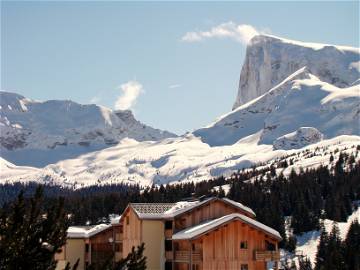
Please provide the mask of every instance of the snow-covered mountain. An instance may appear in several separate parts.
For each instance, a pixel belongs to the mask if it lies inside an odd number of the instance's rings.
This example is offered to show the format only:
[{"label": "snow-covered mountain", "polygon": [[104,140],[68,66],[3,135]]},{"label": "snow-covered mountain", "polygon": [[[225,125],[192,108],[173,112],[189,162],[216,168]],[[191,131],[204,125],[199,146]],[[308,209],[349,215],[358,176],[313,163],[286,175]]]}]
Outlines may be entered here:
[{"label": "snow-covered mountain", "polygon": [[[289,76],[283,81],[264,94],[237,108],[233,111],[223,116],[217,121],[209,126],[195,131],[195,135],[201,137],[202,141],[214,146],[227,145],[233,144],[244,137],[259,132],[261,133],[260,144],[272,144],[280,137],[290,133],[295,132],[302,127],[311,127],[316,129],[323,134],[324,138],[332,138],[336,136],[344,134],[351,135],[360,135],[360,97],[359,99],[360,89],[358,84],[347,88],[340,88],[322,81],[317,77],[311,73],[307,67],[303,67]],[[293,148],[299,147],[293,144]]]},{"label": "snow-covered mountain", "polygon": [[[342,151],[355,154],[360,144],[360,96],[359,49],[346,47],[304,43],[267,36],[257,36],[250,42],[240,78],[240,92],[234,110],[222,116],[209,126],[179,137],[147,127],[137,122],[129,112],[116,112],[94,105],[81,105],[71,102],[50,101],[42,103],[28,100],[20,96],[5,94],[13,97],[1,102],[1,143],[3,148],[0,162],[0,178],[3,182],[28,181],[38,181],[79,187],[91,185],[124,182],[147,185],[185,181],[200,181],[222,175],[228,175],[237,170],[261,164],[268,164],[279,158],[296,157],[292,165],[282,170],[285,175],[293,169],[313,167],[329,164],[330,155]],[[38,155],[39,161],[44,159],[50,164],[41,169],[19,166],[21,159],[29,160]],[[87,149],[86,153],[75,158],[64,157],[56,151],[67,147]],[[121,141],[116,145],[103,149],[107,143],[111,144]],[[50,153],[57,159],[51,163]],[[2,153],[11,153],[13,160]],[[103,147],[96,149],[98,143]],[[47,155],[40,156],[45,150]]]},{"label": "snow-covered mountain", "polygon": [[175,136],[174,134],[147,126],[136,120],[130,111],[113,111],[106,107],[95,105],[83,105],[67,100],[53,100],[42,102],[29,99],[17,94],[1,91],[0,96],[0,146],[1,156],[17,164],[34,165],[40,166],[96,150],[105,148],[118,143],[122,139],[128,137],[139,141],[158,140]]},{"label": "snow-covered mountain", "polygon": [[349,87],[360,77],[360,69],[359,48],[312,43],[308,43],[280,38],[274,36],[264,35],[258,35],[253,38],[247,48],[245,61],[241,71],[238,94],[233,109],[242,105],[265,93],[285,79],[291,74],[305,66],[309,69],[309,72],[319,78],[321,81],[329,83],[340,88]]},{"label": "snow-covered mountain", "polygon": [[360,160],[360,155],[356,155],[357,148],[360,143],[360,137],[343,135],[335,138],[319,142],[300,149],[290,150],[274,150],[272,145],[258,144],[259,134],[252,135],[231,146],[211,147],[189,133],[186,137],[170,138],[160,141],[138,142],[132,139],[125,139],[115,146],[83,155],[74,159],[63,160],[55,164],[51,164],[42,169],[14,165],[4,160],[0,160],[0,179],[4,182],[21,182],[36,181],[80,188],[85,186],[118,183],[140,184],[142,186],[192,181],[197,182],[206,180],[219,176],[230,176],[232,172],[257,165],[268,166],[277,159],[287,159],[287,164],[293,163],[286,168],[278,168],[284,175],[288,175],[294,168],[297,172],[301,167],[305,169],[328,165],[332,153],[336,161],[340,152],[352,153],[356,156],[356,160]]}]

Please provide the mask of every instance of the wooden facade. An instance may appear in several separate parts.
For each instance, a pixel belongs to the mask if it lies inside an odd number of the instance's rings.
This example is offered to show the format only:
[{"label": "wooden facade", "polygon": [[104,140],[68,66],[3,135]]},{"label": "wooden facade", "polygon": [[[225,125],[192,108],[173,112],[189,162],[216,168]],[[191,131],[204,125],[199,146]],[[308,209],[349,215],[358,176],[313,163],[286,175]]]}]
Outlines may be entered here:
[{"label": "wooden facade", "polygon": [[[255,218],[253,214],[219,199],[216,199],[192,208],[188,211],[184,211],[180,214],[170,218],[166,216],[146,219],[140,217],[135,210],[130,207],[124,212],[120,221],[123,226],[123,256],[125,256],[130,252],[132,247],[138,245],[143,242],[145,243],[145,251],[153,246],[153,241],[146,241],[145,235],[150,233],[144,229],[142,224],[145,220],[149,223],[153,222],[157,222],[158,226],[163,225],[161,229],[163,237],[158,237],[158,241],[164,241],[163,250],[156,252],[152,252],[152,256],[156,256],[155,260],[159,260],[159,268],[152,268],[148,266],[148,269],[181,270],[206,270],[219,269],[230,270],[234,269],[249,270],[265,270],[267,262],[272,261],[279,262],[278,239],[257,228],[239,220],[232,220],[208,232],[193,239],[181,240],[176,240],[172,239],[173,235],[180,231],[203,223],[207,221],[217,219],[232,214],[237,213],[253,219]],[[157,250],[163,245],[159,244],[156,248]]]},{"label": "wooden facade", "polygon": [[[277,244],[277,240],[271,238],[262,232],[253,228],[248,225],[237,220],[235,220],[203,235],[196,239],[192,240],[184,240],[174,241],[175,265],[174,269],[183,270],[193,270],[204,269],[208,270],[217,269],[238,269],[261,270],[265,270],[267,261],[277,261],[280,259]],[[270,243],[274,250],[268,251],[266,243]],[[270,254],[274,257],[268,256]]]}]

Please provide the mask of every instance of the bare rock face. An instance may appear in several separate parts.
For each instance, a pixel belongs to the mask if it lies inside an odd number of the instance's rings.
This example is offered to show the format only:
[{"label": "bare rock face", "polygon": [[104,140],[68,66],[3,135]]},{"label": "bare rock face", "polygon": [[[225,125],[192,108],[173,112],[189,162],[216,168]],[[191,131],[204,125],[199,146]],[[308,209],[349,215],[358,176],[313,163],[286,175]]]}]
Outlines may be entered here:
[{"label": "bare rock face", "polygon": [[300,128],[294,132],[285,135],[278,138],[273,142],[273,146],[275,150],[281,149],[285,150],[302,148],[308,145],[316,143],[320,141],[324,138],[324,136],[320,131],[315,128],[311,127],[302,127]]},{"label": "bare rock face", "polygon": [[270,36],[260,35],[253,38],[247,48],[245,61],[241,71],[238,94],[233,109],[235,109],[241,105],[265,93],[278,84],[290,75],[304,66],[308,67],[310,73],[316,76],[322,81],[329,83],[340,88],[349,87],[360,77],[359,62],[359,49],[350,47],[327,45],[294,41]]}]

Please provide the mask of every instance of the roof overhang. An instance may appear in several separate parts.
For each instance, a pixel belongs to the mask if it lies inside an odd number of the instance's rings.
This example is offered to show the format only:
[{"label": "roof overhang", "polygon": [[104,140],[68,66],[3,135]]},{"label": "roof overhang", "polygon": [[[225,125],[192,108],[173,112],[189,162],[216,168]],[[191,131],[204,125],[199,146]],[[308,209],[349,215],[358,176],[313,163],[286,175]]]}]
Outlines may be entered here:
[{"label": "roof overhang", "polygon": [[253,219],[241,214],[235,213],[237,214],[232,214],[224,216],[220,218],[201,223],[195,226],[190,227],[176,233],[172,237],[173,240],[194,240],[225,225],[238,220],[250,226],[251,227],[261,231],[270,237],[278,241],[283,240],[279,233],[275,230]]}]

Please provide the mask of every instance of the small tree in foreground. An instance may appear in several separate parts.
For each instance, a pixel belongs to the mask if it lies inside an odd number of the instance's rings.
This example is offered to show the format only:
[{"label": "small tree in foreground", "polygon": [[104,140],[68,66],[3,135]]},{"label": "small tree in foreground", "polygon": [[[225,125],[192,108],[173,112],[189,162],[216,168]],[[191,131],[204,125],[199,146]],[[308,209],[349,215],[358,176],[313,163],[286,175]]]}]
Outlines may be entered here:
[{"label": "small tree in foreground", "polygon": [[68,227],[67,219],[63,207],[64,201],[62,198],[58,199],[54,205],[47,210],[43,210],[43,189],[39,186],[36,191],[34,197],[27,201],[24,199],[23,192],[19,194],[16,202],[10,207],[10,211],[0,210],[0,270],[23,270],[42,269],[51,270],[56,268],[57,261],[54,256],[66,242],[66,234]]}]

